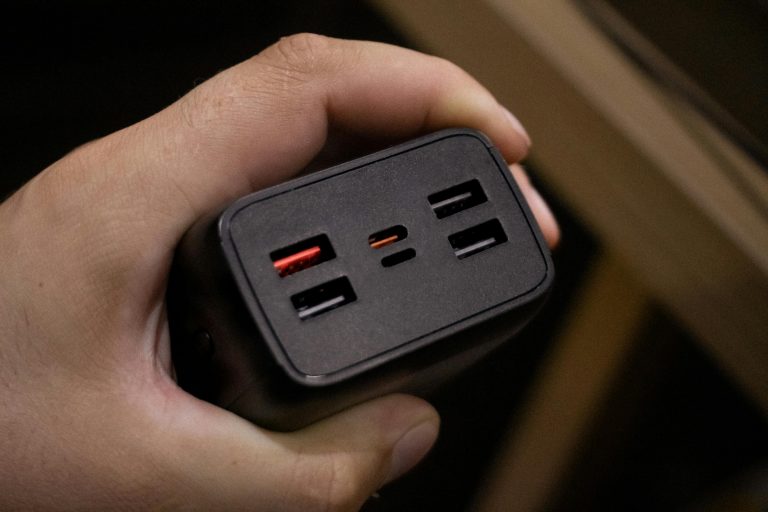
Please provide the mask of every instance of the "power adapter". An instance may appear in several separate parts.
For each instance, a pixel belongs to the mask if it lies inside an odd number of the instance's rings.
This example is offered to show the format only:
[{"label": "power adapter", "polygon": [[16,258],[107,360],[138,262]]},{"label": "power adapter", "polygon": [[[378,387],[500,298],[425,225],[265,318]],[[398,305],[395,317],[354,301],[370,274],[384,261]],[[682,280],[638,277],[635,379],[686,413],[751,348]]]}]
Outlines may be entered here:
[{"label": "power adapter", "polygon": [[465,128],[438,132],[359,159],[251,194],[232,203],[220,214],[197,222],[183,238],[174,261],[168,295],[173,359],[180,386],[195,395],[226,408],[262,426],[278,430],[294,430],[366,399],[396,391],[423,395],[515,334],[539,309],[553,281],[554,270],[546,243],[504,160],[483,134]]}]

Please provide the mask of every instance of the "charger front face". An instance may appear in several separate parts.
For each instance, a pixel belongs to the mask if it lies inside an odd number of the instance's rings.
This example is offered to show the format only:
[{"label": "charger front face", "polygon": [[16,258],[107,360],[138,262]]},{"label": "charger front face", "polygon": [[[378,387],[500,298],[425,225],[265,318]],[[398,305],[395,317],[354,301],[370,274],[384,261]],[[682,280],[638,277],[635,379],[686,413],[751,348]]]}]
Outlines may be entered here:
[{"label": "charger front face", "polygon": [[542,297],[551,282],[553,271],[546,246],[524,201],[505,164],[483,136],[467,130],[454,130],[440,133],[243,198],[229,207],[219,218],[218,234],[228,266],[257,329],[277,362],[294,381],[318,386],[338,382],[444,340],[457,332]]}]

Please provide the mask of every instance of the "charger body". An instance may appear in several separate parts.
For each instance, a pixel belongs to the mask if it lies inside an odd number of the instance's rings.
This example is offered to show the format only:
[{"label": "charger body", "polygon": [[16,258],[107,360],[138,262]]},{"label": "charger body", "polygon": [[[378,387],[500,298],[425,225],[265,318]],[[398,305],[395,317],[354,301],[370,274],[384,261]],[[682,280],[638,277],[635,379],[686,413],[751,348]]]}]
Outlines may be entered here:
[{"label": "charger body", "polygon": [[284,431],[297,429],[362,401],[394,391],[423,396],[512,337],[537,313],[555,277],[550,254],[533,216],[501,156],[484,135],[471,130],[455,129],[438,132],[241,198],[216,215],[199,220],[184,237],[177,250],[168,290],[168,307],[174,365],[180,386],[194,395],[228,409],[264,427]]}]

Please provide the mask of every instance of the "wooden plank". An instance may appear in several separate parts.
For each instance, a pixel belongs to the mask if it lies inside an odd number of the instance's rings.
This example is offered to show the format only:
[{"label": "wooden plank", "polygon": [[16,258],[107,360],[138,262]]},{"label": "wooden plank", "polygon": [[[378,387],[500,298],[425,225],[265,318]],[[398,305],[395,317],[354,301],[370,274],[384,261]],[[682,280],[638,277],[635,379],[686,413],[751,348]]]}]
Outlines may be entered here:
[{"label": "wooden plank", "polygon": [[545,362],[519,419],[511,428],[485,486],[478,494],[478,502],[473,509],[482,512],[531,512],[543,510],[554,493],[579,445],[633,345],[634,336],[648,313],[648,303],[642,289],[628,277],[627,270],[615,260],[603,257],[591,273],[562,334]]}]

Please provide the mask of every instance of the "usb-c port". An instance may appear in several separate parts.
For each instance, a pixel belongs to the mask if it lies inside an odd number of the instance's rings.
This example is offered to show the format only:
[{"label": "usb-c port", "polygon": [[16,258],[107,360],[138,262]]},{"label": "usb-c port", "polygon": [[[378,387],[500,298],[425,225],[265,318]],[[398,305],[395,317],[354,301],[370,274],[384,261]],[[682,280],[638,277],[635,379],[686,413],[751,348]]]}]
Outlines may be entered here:
[{"label": "usb-c port", "polygon": [[417,254],[413,248],[409,248],[404,250],[390,255],[382,258],[381,262],[382,266],[386,268],[395,266],[414,258]]},{"label": "usb-c port", "polygon": [[396,225],[377,232],[369,236],[368,241],[370,247],[374,249],[379,249],[407,238],[408,234],[407,229],[401,225]]}]

